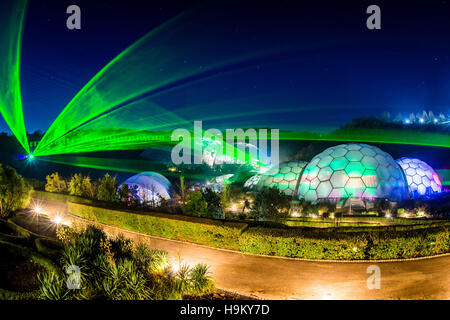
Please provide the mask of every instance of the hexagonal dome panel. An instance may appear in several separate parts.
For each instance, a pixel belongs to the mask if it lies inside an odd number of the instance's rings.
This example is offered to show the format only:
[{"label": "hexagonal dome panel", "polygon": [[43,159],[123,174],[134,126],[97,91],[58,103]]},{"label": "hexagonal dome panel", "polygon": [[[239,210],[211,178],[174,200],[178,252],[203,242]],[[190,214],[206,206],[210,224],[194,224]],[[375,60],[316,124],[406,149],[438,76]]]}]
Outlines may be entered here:
[{"label": "hexagonal dome panel", "polygon": [[[308,163],[304,161],[293,160],[286,162],[280,163],[277,168],[272,168],[267,171],[261,175],[259,180],[255,186],[258,189],[265,187],[276,187],[284,193],[288,195],[295,195],[298,181],[300,178],[300,174]],[[321,170],[317,166],[317,171]]]},{"label": "hexagonal dome panel", "polygon": [[350,143],[335,146],[327,149],[315,156],[305,168],[300,179],[299,196],[307,201],[314,201],[322,199],[336,199],[354,197],[365,199],[386,198],[394,201],[398,201],[407,198],[407,183],[401,169],[391,156],[374,146],[357,143]]},{"label": "hexagonal dome panel", "polygon": [[410,197],[415,199],[419,198],[430,197],[437,194],[442,192],[442,185],[440,181],[439,177],[432,167],[423,161],[415,158],[406,158],[404,157],[397,160],[397,162],[402,169],[406,177]]}]

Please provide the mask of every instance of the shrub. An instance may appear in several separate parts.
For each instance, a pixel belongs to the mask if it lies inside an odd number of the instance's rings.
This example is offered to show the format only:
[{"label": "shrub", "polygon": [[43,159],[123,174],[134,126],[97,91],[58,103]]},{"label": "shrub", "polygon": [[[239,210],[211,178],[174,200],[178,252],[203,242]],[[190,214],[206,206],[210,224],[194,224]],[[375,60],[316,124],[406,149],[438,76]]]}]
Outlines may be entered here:
[{"label": "shrub", "polygon": [[128,184],[124,183],[118,188],[117,194],[118,194],[119,201],[125,203],[129,206],[134,206],[138,205],[140,201],[139,202],[138,190],[137,186],[132,186],[131,188]]},{"label": "shrub", "polygon": [[198,265],[193,268],[187,266],[174,273],[170,267],[167,257],[167,252],[159,250],[153,250],[142,244],[137,246],[130,240],[120,236],[114,239],[107,239],[103,231],[93,226],[89,226],[80,232],[74,232],[70,240],[65,242],[61,263],[62,270],[68,270],[69,266],[75,265],[79,267],[80,283],[81,287],[77,290],[68,290],[66,284],[60,275],[49,272],[39,275],[41,298],[54,300],[71,299],[89,299],[132,300],[180,298],[188,294],[198,294],[209,293],[215,288],[209,275],[207,265]]},{"label": "shrub", "polygon": [[277,188],[274,187],[270,188],[263,188],[256,194],[255,199],[251,208],[251,215],[257,219],[262,220],[280,220],[288,217],[289,213],[290,203],[290,198]]},{"label": "shrub", "polygon": [[29,190],[26,185],[22,176],[17,173],[14,169],[8,166],[4,167],[0,164],[0,216],[4,218],[9,216],[14,211],[26,205],[29,198]]},{"label": "shrub", "polygon": [[57,274],[53,272],[46,272],[42,273],[39,273],[38,276],[40,296],[41,299],[50,300],[65,300],[69,298],[69,291],[63,278]]},{"label": "shrub", "polygon": [[66,182],[63,178],[59,176],[58,172],[55,172],[50,175],[46,176],[46,180],[47,182],[45,186],[45,191],[62,193],[67,192],[67,186]]},{"label": "shrub", "polygon": [[221,207],[221,199],[219,195],[214,191],[210,188],[205,189],[207,190],[202,191],[203,198],[204,198],[207,204],[208,216],[213,218],[217,218],[220,217]]},{"label": "shrub", "polygon": [[181,207],[182,210],[184,214],[192,216],[202,217],[206,217],[208,212],[208,205],[201,192],[199,191],[192,191],[187,194],[187,195]]},{"label": "shrub", "polygon": [[120,211],[73,203],[68,202],[68,208],[69,212],[75,215],[97,222],[118,227],[137,232],[174,239],[188,241],[223,248],[239,250],[238,237],[247,224],[238,222],[223,222],[219,220],[214,220],[190,217],[178,215],[155,213],[141,214],[133,212]]},{"label": "shrub", "polygon": [[97,199],[102,201],[113,202],[116,200],[116,194],[118,186],[116,179],[108,174],[104,174],[106,175],[104,177],[100,179],[98,189]]},{"label": "shrub", "polygon": [[71,179],[69,183],[69,188],[68,186],[69,194],[72,195],[79,196],[83,196],[83,176],[80,174],[74,174]]},{"label": "shrub", "polygon": [[416,230],[395,231],[331,232],[319,230],[297,229],[281,229],[252,227],[242,234],[239,240],[240,249],[245,252],[260,254],[315,259],[352,260],[357,259],[400,259],[418,257],[450,252],[450,234],[447,227],[424,228]]}]

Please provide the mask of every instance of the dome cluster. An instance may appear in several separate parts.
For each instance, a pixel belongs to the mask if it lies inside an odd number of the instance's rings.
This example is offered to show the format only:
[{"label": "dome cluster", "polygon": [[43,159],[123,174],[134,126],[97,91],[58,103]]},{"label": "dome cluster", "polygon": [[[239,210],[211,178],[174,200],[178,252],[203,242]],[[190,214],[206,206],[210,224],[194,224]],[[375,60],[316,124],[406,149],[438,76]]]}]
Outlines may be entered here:
[{"label": "dome cluster", "polygon": [[416,198],[423,196],[429,196],[441,192],[442,188],[438,176],[429,165],[417,159],[400,159],[396,162],[389,154],[374,146],[358,143],[347,143],[328,148],[314,157],[309,163],[302,161],[292,161],[281,163],[278,168],[270,169],[265,174],[252,176],[243,186],[249,188],[258,189],[264,187],[277,187],[285,193],[312,202],[325,199],[332,200],[337,200],[345,198],[355,198],[372,201],[378,198],[387,199],[391,201],[401,201],[409,197]]}]

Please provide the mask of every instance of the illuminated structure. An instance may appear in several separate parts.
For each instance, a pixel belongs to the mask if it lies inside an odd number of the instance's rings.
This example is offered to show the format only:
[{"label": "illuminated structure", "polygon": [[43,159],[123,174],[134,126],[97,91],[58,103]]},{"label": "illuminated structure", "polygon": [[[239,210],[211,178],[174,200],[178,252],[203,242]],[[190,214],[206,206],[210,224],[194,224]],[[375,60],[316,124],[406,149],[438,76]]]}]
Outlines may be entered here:
[{"label": "illuminated structure", "polygon": [[293,161],[286,162],[280,163],[278,167],[271,168],[263,174],[254,176],[245,182],[244,186],[250,188],[276,187],[277,188],[287,195],[291,195],[292,196],[297,194],[298,184],[299,178],[303,170],[308,163],[304,161],[293,160]]},{"label": "illuminated structure", "polygon": [[261,178],[261,175],[259,174],[258,174],[251,176],[244,184],[244,188],[250,189],[250,190],[256,187],[259,182]]},{"label": "illuminated structure", "polygon": [[161,199],[159,197],[167,200],[170,199],[169,191],[170,185],[170,181],[160,174],[155,172],[142,172],[131,177],[127,179],[124,183],[128,184],[131,187],[137,187],[138,195],[142,202],[157,202]]},{"label": "illuminated structure", "polygon": [[205,188],[209,188],[215,191],[216,192],[222,192],[224,188],[224,184],[229,184],[231,183],[234,176],[234,174],[225,174],[227,175],[222,175],[214,178],[212,181],[208,182],[206,186],[202,187]]},{"label": "illuminated structure", "polygon": [[363,200],[373,200],[380,198],[397,201],[407,198],[406,180],[401,169],[391,156],[374,146],[356,143],[350,143],[330,147],[314,157],[305,169],[301,177],[299,189],[299,197],[312,202],[322,199],[330,199],[357,198]]},{"label": "illuminated structure", "polygon": [[410,197],[415,199],[418,198],[429,197],[437,194],[442,192],[442,185],[440,180],[436,172],[426,163],[418,159],[412,158],[406,158],[404,157],[397,160],[397,162],[402,169],[406,177]]}]

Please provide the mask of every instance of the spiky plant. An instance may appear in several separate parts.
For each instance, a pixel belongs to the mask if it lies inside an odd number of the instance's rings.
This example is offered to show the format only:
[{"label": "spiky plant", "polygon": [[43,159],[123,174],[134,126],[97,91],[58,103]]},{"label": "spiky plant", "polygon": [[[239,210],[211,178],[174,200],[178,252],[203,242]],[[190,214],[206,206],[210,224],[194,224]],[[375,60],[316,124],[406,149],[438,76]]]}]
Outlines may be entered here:
[{"label": "spiky plant", "polygon": [[37,277],[39,284],[40,299],[51,300],[66,300],[70,298],[70,293],[63,278],[53,272],[46,272],[42,273],[38,273]]},{"label": "spiky plant", "polygon": [[199,294],[210,293],[214,290],[214,286],[213,281],[210,275],[207,264],[197,264],[191,269],[190,274],[190,283],[189,292],[193,294]]}]

